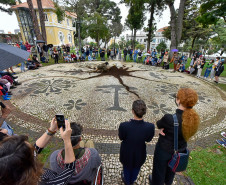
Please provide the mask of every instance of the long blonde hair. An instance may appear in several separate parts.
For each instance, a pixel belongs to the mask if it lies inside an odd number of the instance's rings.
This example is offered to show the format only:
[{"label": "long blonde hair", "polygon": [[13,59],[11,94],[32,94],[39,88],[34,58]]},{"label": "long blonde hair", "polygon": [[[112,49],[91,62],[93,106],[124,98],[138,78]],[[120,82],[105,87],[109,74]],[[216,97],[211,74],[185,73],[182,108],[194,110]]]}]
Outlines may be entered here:
[{"label": "long blonde hair", "polygon": [[190,88],[180,88],[177,94],[177,99],[181,100],[180,101],[180,104],[184,106],[185,108],[185,109],[182,116],[182,131],[184,139],[187,141],[197,132],[200,123],[200,119],[199,116],[195,110],[193,108],[197,102],[198,100],[198,95],[196,91]]}]

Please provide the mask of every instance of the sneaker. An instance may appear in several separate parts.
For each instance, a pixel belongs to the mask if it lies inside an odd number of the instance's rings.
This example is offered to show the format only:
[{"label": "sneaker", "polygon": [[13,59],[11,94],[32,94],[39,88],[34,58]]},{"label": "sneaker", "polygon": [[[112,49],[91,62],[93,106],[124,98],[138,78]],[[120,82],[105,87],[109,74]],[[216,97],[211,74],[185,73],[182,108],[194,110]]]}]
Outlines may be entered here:
[{"label": "sneaker", "polygon": [[213,82],[217,83],[219,82],[215,81]]},{"label": "sneaker", "polygon": [[225,148],[226,148],[226,143],[220,140],[216,140],[217,143]]},{"label": "sneaker", "polygon": [[226,137],[226,132],[221,132],[221,137],[222,135],[225,139]]},{"label": "sneaker", "polygon": [[222,141],[226,143],[226,139],[224,138],[222,138]]}]

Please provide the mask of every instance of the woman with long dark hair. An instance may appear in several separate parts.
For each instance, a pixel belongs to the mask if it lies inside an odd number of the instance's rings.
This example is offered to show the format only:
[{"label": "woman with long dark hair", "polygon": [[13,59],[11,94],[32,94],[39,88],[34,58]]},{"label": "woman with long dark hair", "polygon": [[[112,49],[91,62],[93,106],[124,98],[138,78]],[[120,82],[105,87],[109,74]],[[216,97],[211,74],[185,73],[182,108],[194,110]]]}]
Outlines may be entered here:
[{"label": "woman with long dark hair", "polygon": [[58,174],[48,169],[43,169],[43,165],[40,163],[36,157],[36,153],[40,153],[45,146],[47,145],[51,138],[57,131],[57,124],[55,119],[53,119],[50,126],[44,134],[36,141],[35,146],[31,145],[28,141],[28,136],[7,136],[5,132],[0,131],[0,170],[0,184],[3,185],[62,185],[66,185],[75,172],[75,157],[72,146],[71,141],[71,134],[72,130],[69,122],[65,119],[65,131],[61,126],[60,130],[61,138],[63,139],[65,148],[65,154],[64,163],[65,161],[64,171]]},{"label": "woman with long dark hair", "polygon": [[[171,159],[174,152],[174,120],[172,114],[165,114],[157,123],[157,127],[161,130],[159,138],[155,148],[153,163],[152,179],[150,175],[150,184],[155,185],[165,185],[163,184],[169,185],[173,183],[174,176],[175,174],[169,166],[168,168],[168,163]],[[176,115],[178,119],[179,124],[178,133],[178,151],[183,153],[186,149],[187,145],[187,141],[197,132],[200,121],[199,116],[193,108],[196,104],[198,100],[198,96],[196,92],[192,89],[188,88],[180,88],[176,96],[175,102],[178,107],[176,111]]]}]

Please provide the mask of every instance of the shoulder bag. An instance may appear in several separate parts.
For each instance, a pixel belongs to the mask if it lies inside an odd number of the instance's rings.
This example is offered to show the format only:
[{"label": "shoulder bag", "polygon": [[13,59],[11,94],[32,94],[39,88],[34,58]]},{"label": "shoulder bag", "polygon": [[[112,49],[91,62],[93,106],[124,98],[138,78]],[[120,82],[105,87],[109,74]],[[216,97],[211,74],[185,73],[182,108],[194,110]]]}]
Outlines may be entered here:
[{"label": "shoulder bag", "polygon": [[168,164],[168,165],[172,170],[174,172],[178,172],[185,171],[187,167],[188,163],[189,155],[189,151],[186,147],[186,149],[185,153],[179,153],[178,150],[178,129],[179,125],[178,120],[176,114],[173,115],[174,123],[174,154],[173,154],[171,159]]}]

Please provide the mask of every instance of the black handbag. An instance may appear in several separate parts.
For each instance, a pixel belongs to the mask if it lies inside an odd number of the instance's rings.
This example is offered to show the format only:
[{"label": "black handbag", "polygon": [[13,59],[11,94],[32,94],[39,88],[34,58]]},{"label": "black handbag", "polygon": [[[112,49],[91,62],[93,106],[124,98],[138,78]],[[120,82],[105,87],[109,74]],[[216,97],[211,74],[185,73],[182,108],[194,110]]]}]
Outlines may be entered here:
[{"label": "black handbag", "polygon": [[185,153],[179,153],[178,150],[178,129],[179,125],[178,120],[176,114],[173,115],[174,123],[174,154],[173,154],[171,159],[168,164],[169,167],[171,168],[173,172],[178,172],[185,171],[187,167],[189,158],[189,151],[186,147]]}]

